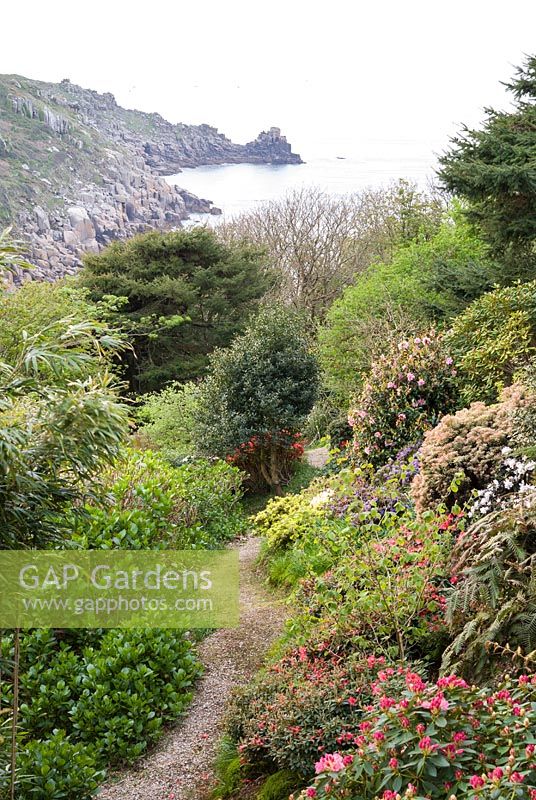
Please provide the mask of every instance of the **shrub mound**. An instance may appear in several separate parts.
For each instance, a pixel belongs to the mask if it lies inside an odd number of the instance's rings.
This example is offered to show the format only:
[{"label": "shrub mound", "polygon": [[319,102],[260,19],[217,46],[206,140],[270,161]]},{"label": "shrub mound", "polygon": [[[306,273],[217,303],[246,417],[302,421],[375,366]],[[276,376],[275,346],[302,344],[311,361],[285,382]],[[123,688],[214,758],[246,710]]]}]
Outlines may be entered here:
[{"label": "shrub mound", "polygon": [[473,490],[484,489],[500,468],[505,457],[504,448],[508,446],[514,429],[514,415],[533,403],[532,394],[519,383],[503,391],[500,402],[488,406],[481,402],[474,403],[469,407],[444,417],[435,428],[426,433],[419,454],[420,471],[413,481],[412,493],[417,509],[420,513],[441,503],[451,506],[454,502],[460,505],[469,500]]},{"label": "shrub mound", "polygon": [[[536,697],[536,677],[522,676],[517,680],[507,680],[496,690],[471,686],[461,679],[452,675],[441,678],[435,683],[428,682],[411,669],[390,667],[379,673],[373,689],[375,699],[372,707],[343,739],[353,744],[353,753],[330,752],[316,761],[317,778],[314,784],[299,797],[335,800],[358,797],[362,800],[396,800],[400,798],[453,798],[471,800],[475,798],[520,798],[532,800],[536,797],[536,739],[533,728]],[[393,690],[392,679],[405,679],[406,688],[401,692]]]},{"label": "shrub mound", "polygon": [[349,420],[354,430],[354,446],[358,457],[379,467],[404,447],[421,439],[424,432],[434,426],[443,414],[455,408],[458,395],[456,370],[441,337],[432,331],[426,334],[402,341],[374,363],[354,410],[350,414]]}]

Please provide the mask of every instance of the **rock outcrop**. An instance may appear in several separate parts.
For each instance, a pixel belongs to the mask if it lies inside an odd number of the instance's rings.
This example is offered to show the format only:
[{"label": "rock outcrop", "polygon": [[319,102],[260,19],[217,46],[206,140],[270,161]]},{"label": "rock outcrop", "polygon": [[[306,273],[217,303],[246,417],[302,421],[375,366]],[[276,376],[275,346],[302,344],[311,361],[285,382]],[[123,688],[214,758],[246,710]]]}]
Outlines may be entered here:
[{"label": "rock outcrop", "polygon": [[152,228],[167,229],[179,227],[190,213],[221,213],[211,203],[165,181],[161,176],[177,173],[184,167],[225,163],[302,163],[277,127],[261,133],[256,140],[245,145],[236,144],[209,125],[194,126],[169,123],[159,115],[124,109],[118,106],[113,95],[84,89],[65,80],[58,84],[50,84],[13,76],[0,76],[0,224],[14,224],[17,231],[28,243],[29,257],[36,269],[19,278],[52,280],[77,271],[84,252],[96,252],[115,239],[127,237]]},{"label": "rock outcrop", "polygon": [[261,163],[286,164],[297,164],[302,163],[300,156],[292,152],[291,146],[287,141],[286,137],[281,134],[280,128],[272,127],[268,130],[260,133],[256,140],[247,144],[245,147],[252,161],[257,161]]}]

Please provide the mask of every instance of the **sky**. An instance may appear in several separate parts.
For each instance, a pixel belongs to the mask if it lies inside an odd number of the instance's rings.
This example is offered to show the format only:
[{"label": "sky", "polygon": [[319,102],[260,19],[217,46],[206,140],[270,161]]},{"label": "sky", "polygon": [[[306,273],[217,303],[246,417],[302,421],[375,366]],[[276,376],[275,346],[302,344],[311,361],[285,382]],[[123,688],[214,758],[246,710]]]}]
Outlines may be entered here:
[{"label": "sky", "polygon": [[66,77],[85,87],[112,92],[122,106],[157,112],[174,122],[211,123],[239,143],[253,139],[261,129],[278,124],[299,153],[318,152],[329,141],[366,141],[381,148],[384,141],[399,140],[408,146],[441,148],[463,123],[478,125],[485,106],[507,107],[508,99],[500,81],[508,80],[525,55],[536,51],[536,1],[526,0],[330,0],[320,3],[309,0],[133,0],[94,0],[84,3],[61,0],[21,0],[1,8],[2,41],[0,71],[54,82]]}]

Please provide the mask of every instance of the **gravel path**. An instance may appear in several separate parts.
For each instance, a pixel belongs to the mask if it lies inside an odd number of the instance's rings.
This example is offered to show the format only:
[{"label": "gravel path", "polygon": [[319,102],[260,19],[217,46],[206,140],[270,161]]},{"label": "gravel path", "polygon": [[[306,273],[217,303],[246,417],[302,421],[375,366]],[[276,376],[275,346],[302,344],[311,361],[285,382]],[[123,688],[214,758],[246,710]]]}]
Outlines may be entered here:
[{"label": "gravel path", "polygon": [[306,457],[309,464],[314,467],[320,468],[324,467],[328,460],[329,456],[329,452],[328,448],[324,447],[320,447],[306,451]]},{"label": "gravel path", "polygon": [[224,712],[233,688],[248,681],[259,666],[263,656],[269,646],[281,632],[286,610],[263,586],[262,577],[257,574],[255,565],[261,541],[253,536],[238,542],[241,579],[241,617],[239,628],[218,631],[206,638],[198,647],[200,657],[205,667],[204,677],[197,683],[194,699],[182,723],[165,735],[155,750],[133,769],[118,775],[101,789],[98,800],[199,800],[207,796],[213,776],[210,770],[216,756]]}]

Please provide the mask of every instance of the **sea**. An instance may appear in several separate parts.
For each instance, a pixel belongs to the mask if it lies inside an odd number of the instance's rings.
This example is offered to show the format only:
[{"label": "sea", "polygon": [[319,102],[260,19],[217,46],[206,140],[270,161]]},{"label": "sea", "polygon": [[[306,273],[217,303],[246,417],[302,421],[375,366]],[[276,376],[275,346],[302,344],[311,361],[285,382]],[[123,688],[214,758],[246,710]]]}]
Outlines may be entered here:
[{"label": "sea", "polygon": [[380,188],[400,179],[408,179],[424,189],[437,181],[436,172],[438,155],[445,143],[428,140],[405,140],[401,139],[365,140],[330,139],[316,142],[308,151],[300,152],[300,146],[293,143],[293,149],[300,153],[305,163],[298,165],[228,164],[203,166],[192,169],[185,169],[178,174],[166,176],[169,183],[181,186],[199,197],[212,201],[224,214],[220,217],[193,214],[191,222],[209,222],[216,225],[220,220],[231,219],[269,201],[279,199],[296,189],[307,187],[319,188],[330,195],[352,194],[368,188]]}]

